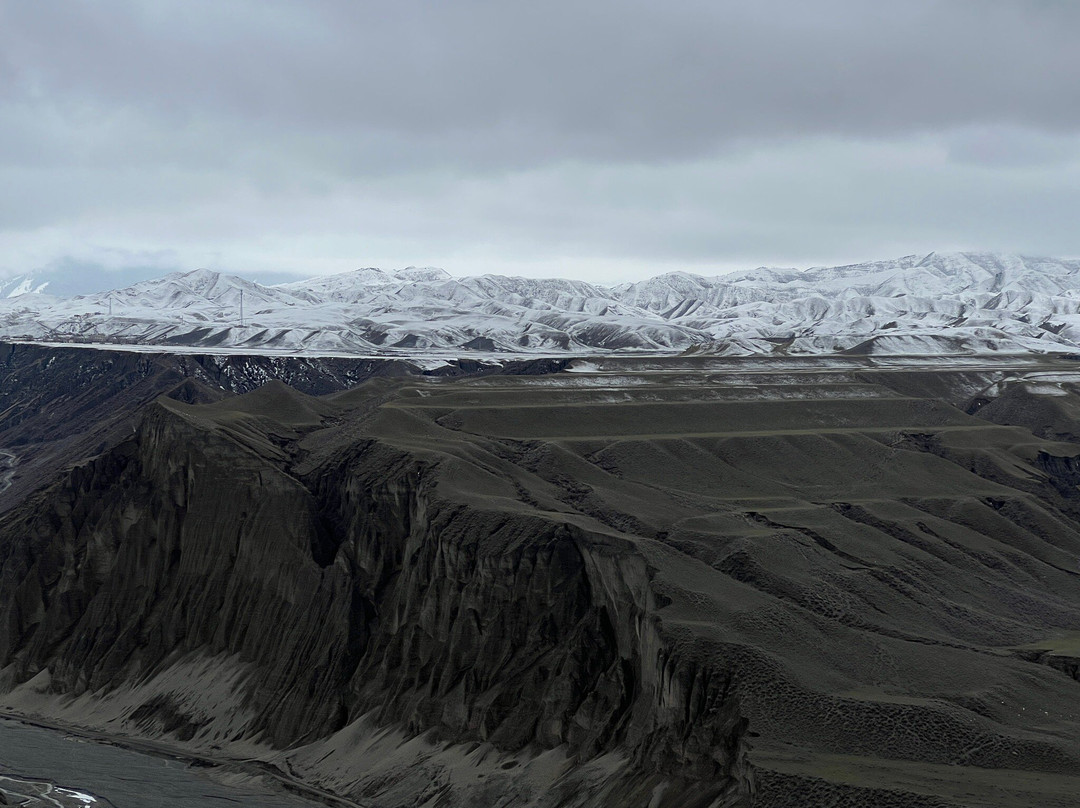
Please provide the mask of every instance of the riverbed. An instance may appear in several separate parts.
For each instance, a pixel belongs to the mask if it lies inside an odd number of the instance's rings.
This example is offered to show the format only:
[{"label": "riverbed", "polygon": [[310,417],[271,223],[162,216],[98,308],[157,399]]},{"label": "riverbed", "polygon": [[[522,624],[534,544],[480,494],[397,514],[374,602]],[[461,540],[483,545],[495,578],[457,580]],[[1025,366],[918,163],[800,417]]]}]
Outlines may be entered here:
[{"label": "riverbed", "polygon": [[[76,738],[59,731],[30,726],[0,718],[0,778],[7,777],[44,781],[91,798],[103,798],[106,802],[95,802],[103,808],[109,804],[118,808],[200,808],[230,804],[266,808],[314,808],[318,803],[252,786],[238,787],[221,784],[201,774],[181,761],[149,755],[102,743]],[[41,805],[61,804],[44,800]],[[96,803],[82,801],[89,808]]]}]

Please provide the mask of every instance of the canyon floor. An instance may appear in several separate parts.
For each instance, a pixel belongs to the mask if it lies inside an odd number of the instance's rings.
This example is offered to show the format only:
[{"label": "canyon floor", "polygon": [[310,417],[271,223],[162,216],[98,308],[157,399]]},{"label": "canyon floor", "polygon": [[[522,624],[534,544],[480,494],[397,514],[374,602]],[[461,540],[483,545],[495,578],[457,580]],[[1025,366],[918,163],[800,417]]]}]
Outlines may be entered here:
[{"label": "canyon floor", "polygon": [[[362,806],[996,806],[1076,806],[1080,778],[1080,362],[1066,357],[989,358],[597,358],[534,375],[431,376],[375,373],[319,397],[300,392],[279,376],[241,396],[210,382],[155,375],[150,395],[109,411],[107,439],[96,441],[72,426],[60,452],[39,420],[4,422],[5,451],[17,457],[0,529],[0,706],[15,713],[190,752],[239,777],[252,762]],[[10,439],[25,423],[37,430],[23,452]]]}]

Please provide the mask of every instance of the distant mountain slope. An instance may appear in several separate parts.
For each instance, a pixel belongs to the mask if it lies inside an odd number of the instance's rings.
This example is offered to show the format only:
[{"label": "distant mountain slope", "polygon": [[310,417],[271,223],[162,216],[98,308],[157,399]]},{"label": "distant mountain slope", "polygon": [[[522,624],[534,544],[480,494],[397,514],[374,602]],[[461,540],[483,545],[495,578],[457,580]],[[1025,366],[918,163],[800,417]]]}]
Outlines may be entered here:
[{"label": "distant mountain slope", "polygon": [[106,293],[62,298],[48,296],[32,278],[12,279],[0,292],[16,296],[0,300],[0,337],[49,341],[82,341],[351,354],[470,350],[521,353],[691,350],[716,354],[957,353],[1074,351],[1080,347],[1080,261],[978,253],[931,254],[855,265],[805,270],[763,269],[712,278],[677,271],[635,283],[606,287],[579,281],[488,275],[459,279],[435,268],[368,269],[271,286],[203,269],[170,275]]},{"label": "distant mountain slope", "polygon": [[43,280],[32,274],[26,274],[0,280],[0,298],[11,298],[31,293],[42,293],[48,287],[49,281]]}]

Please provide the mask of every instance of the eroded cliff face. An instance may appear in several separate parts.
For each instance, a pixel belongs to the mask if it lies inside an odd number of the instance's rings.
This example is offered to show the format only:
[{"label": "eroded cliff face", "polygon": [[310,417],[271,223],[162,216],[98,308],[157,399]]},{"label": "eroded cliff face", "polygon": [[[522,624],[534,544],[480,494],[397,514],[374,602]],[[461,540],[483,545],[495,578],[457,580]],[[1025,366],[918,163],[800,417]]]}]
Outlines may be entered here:
[{"label": "eroded cliff face", "polygon": [[[593,534],[554,515],[522,510],[486,509],[445,499],[438,486],[450,463],[368,439],[331,454],[328,463],[297,468],[299,430],[257,416],[212,413],[163,399],[149,409],[134,436],[82,466],[5,518],[0,602],[9,604],[0,636],[6,689],[48,672],[51,693],[101,698],[125,688],[123,719],[129,730],[221,746],[252,739],[282,749],[331,735],[361,717],[417,735],[433,729],[454,742],[481,741],[506,752],[561,747],[584,761],[612,751],[629,759],[603,788],[618,791],[618,804],[649,804],[659,782],[680,781],[679,798],[662,804],[735,804],[749,793],[745,729],[731,677],[681,656],[657,628],[647,566],[624,539]],[[171,670],[207,658],[230,661],[237,691],[222,703],[218,691],[172,693],[139,684],[169,679]],[[359,771],[355,788],[370,790]]]},{"label": "eroded cliff face", "polygon": [[166,739],[212,758],[256,759],[367,806],[795,806],[812,799],[834,805],[1070,804],[1080,784],[1075,651],[1080,623],[1080,448],[968,414],[967,399],[994,381],[971,371],[945,378],[848,370],[718,373],[672,362],[671,368],[457,381],[378,379],[354,391],[316,399],[274,383],[241,397],[196,406],[163,398],[145,411],[135,431],[0,518],[0,687],[5,705],[123,734]]}]

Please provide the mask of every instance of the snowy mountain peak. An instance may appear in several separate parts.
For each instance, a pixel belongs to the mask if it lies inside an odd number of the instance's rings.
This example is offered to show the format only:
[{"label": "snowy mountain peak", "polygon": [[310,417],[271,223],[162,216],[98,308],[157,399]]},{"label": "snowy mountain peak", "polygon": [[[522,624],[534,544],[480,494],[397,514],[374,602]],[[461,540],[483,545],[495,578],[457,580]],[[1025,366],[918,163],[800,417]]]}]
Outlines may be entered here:
[{"label": "snowy mountain peak", "polygon": [[49,284],[48,280],[43,281],[33,275],[22,275],[11,278],[0,280],[0,298],[14,298],[22,295],[43,293]]},{"label": "snowy mountain peak", "polygon": [[19,295],[0,302],[0,336],[57,341],[94,341],[202,345],[243,350],[360,353],[503,351],[517,353],[585,353],[611,350],[815,354],[857,350],[862,353],[984,353],[996,351],[1080,351],[1080,261],[973,252],[932,253],[853,265],[805,269],[762,268],[716,277],[672,271],[643,281],[607,287],[582,281],[485,275],[457,280],[441,269],[422,267],[388,270],[370,268],[271,286],[206,269],[174,274],[101,294],[66,299],[30,294],[41,287],[26,278],[10,280],[0,293]]},{"label": "snowy mountain peak", "polygon": [[[239,276],[224,274],[214,270],[202,268],[186,272],[172,273],[166,277],[186,286],[194,292],[208,296],[222,293],[230,289],[239,289],[263,291],[267,288],[255,282]],[[156,280],[143,283],[156,284]]]},{"label": "snowy mountain peak", "polygon": [[392,273],[392,274],[401,279],[413,282],[443,282],[453,280],[453,276],[441,268],[429,267],[418,267],[410,266]]}]

